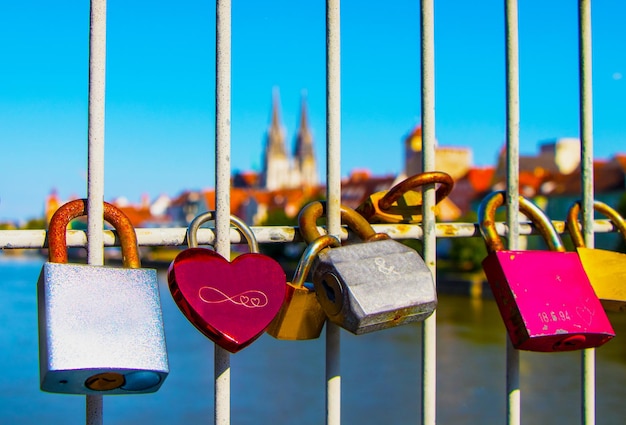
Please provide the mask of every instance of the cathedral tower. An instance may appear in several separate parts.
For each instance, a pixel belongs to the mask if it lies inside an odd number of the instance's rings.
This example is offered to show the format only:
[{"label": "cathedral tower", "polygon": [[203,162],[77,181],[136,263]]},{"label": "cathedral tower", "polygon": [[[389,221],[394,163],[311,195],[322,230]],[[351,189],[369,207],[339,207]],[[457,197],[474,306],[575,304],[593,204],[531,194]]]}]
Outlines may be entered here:
[{"label": "cathedral tower", "polygon": [[271,123],[267,133],[266,143],[264,155],[262,178],[262,186],[269,190],[273,190],[288,186],[290,183],[290,168],[289,158],[286,149],[283,130],[280,123],[279,112],[279,99],[278,90],[275,88],[273,98]]},{"label": "cathedral tower", "polygon": [[294,156],[294,171],[299,175],[300,185],[309,187],[318,185],[317,165],[313,145],[313,139],[308,124],[308,117],[306,100],[303,94],[301,103],[300,124],[295,141]]},{"label": "cathedral tower", "polygon": [[307,107],[305,97],[302,97],[299,126],[295,140],[293,158],[287,152],[283,130],[280,123],[278,90],[274,89],[271,123],[267,133],[266,143],[263,161],[263,168],[261,182],[261,186],[268,190],[315,186],[319,183],[312,135],[309,128]]}]

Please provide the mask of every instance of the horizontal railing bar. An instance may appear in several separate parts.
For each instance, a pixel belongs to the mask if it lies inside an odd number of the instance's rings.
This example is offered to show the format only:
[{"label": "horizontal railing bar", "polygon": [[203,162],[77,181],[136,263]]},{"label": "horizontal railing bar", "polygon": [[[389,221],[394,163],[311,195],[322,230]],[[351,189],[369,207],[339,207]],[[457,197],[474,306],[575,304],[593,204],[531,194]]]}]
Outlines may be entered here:
[{"label": "horizontal railing bar", "polygon": [[[140,246],[187,246],[186,228],[136,228],[138,242]],[[47,247],[46,230],[1,230],[0,235],[0,249],[35,249]],[[303,242],[297,227],[285,226],[252,226],[252,230],[259,244]],[[436,223],[436,237],[441,238],[481,237],[478,223]],[[386,233],[393,239],[422,239],[423,233],[420,224],[376,224],[372,226],[377,232]],[[83,247],[87,245],[87,239],[86,232],[81,230],[67,230],[67,240],[68,247]],[[617,228],[608,220],[594,220],[594,233],[605,233],[616,232]],[[211,228],[203,228],[198,231],[198,244],[203,245],[211,245],[214,241],[214,234]],[[119,239],[115,230],[103,230],[104,246],[119,246]],[[534,225],[527,223],[520,223],[520,235],[534,235],[539,234]],[[246,244],[245,239],[237,229],[232,228],[230,232],[230,241],[234,244]],[[495,227],[499,235],[505,236],[509,233],[506,223],[498,222]],[[566,233],[564,221],[552,221],[559,234]],[[342,239],[358,240],[358,237],[344,228],[342,232]],[[323,227],[318,227],[320,232],[324,231]]]}]

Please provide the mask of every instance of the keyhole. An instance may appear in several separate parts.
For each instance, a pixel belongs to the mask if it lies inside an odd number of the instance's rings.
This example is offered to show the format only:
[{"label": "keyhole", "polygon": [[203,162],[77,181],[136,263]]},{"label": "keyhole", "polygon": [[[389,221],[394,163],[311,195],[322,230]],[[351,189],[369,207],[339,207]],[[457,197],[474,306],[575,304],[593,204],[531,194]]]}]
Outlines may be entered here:
[{"label": "keyhole", "polygon": [[344,301],[343,298],[343,291],[341,282],[335,274],[331,272],[324,274],[321,279],[320,298],[320,302],[322,305],[324,310],[329,317],[336,315],[342,310]]},{"label": "keyhole", "polygon": [[334,303],[336,302],[336,298],[334,290],[327,282],[327,279],[323,279],[322,283],[327,297],[330,302]]}]

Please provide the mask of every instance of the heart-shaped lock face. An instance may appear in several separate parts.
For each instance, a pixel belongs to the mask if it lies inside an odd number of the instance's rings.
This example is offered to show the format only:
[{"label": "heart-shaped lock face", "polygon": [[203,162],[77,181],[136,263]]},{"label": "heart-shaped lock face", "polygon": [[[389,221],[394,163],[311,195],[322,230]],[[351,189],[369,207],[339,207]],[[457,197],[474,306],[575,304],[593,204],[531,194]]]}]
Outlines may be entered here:
[{"label": "heart-shaped lock face", "polygon": [[285,298],[286,276],[280,265],[270,257],[256,253],[242,254],[230,262],[214,251],[204,248],[190,248],[180,252],[168,269],[168,279],[170,290],[175,301],[183,313],[192,324],[205,335],[221,347],[233,353],[237,352],[251,343],[260,336],[280,310]]}]

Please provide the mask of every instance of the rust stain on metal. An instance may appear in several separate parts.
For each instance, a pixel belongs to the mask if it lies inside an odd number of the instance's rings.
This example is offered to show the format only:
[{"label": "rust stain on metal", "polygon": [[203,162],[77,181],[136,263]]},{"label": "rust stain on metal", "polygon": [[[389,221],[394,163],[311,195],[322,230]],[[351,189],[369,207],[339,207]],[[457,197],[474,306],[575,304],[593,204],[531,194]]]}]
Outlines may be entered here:
[{"label": "rust stain on metal", "polygon": [[290,227],[281,227],[281,230],[271,231],[269,235],[269,240],[272,242],[279,242],[294,241],[296,233],[296,228]]},{"label": "rust stain on metal", "polygon": [[406,224],[398,224],[396,227],[399,233],[407,233],[411,230],[411,226]]},{"label": "rust stain on metal", "polygon": [[564,233],[565,229],[565,222],[561,221],[552,221],[554,227],[559,234],[560,234]]},{"label": "rust stain on metal", "polygon": [[[76,218],[87,214],[87,199],[78,199],[69,202],[61,206],[54,214],[50,223],[48,233],[49,261],[55,263],[67,263],[68,259],[67,254],[66,229],[70,221]],[[121,242],[124,266],[130,268],[140,268],[140,261],[135,230],[130,221],[124,213],[110,204],[105,202],[104,205],[104,220],[113,225],[117,231]]]},{"label": "rust stain on metal", "polygon": [[446,236],[456,236],[458,233],[458,227],[452,224],[446,224],[438,223],[437,225],[437,229],[441,231],[442,231],[443,235]]}]

